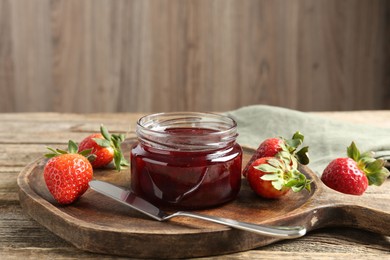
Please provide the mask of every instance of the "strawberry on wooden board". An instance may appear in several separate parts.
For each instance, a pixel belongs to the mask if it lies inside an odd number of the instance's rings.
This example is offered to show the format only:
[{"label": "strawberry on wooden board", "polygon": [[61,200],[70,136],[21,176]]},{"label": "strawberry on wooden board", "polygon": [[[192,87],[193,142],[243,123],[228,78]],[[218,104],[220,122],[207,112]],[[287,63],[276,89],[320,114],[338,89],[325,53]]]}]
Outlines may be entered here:
[{"label": "strawberry on wooden board", "polygon": [[296,151],[299,146],[303,143],[304,137],[298,130],[291,139],[287,140],[283,137],[275,138],[269,138],[264,140],[259,146],[256,151],[251,158],[243,171],[243,175],[246,177],[250,166],[256,160],[263,157],[281,157],[288,158],[293,161],[297,161],[302,164],[305,165],[309,163],[308,152],[308,146],[302,148],[298,151]]},{"label": "strawberry on wooden board", "polygon": [[53,153],[45,154],[46,157],[50,158],[45,165],[44,170],[44,179],[48,189],[58,203],[66,205],[72,203],[80,197],[89,187],[89,182],[93,176],[93,169],[87,157],[91,150],[86,150],[79,154],[77,145],[73,141],[69,141],[68,146],[68,151],[57,149],[47,148]]},{"label": "strawberry on wooden board", "polygon": [[330,162],[322,174],[321,179],[325,185],[335,190],[346,194],[357,195],[362,195],[366,190],[369,185],[375,185],[380,186],[390,174],[388,170],[384,167],[385,161],[381,159],[375,159],[372,152],[365,152],[362,155],[353,141],[347,149],[348,158],[337,158]]},{"label": "strawberry on wooden board", "polygon": [[128,161],[124,157],[120,145],[125,139],[125,135],[121,134],[118,135],[114,134],[110,134],[106,128],[102,124],[100,128],[100,133],[91,134],[81,141],[79,145],[79,151],[91,149],[91,153],[95,155],[95,159],[91,161],[93,168],[100,168],[106,166],[114,160],[115,167],[119,172],[122,168],[122,166],[129,166]]},{"label": "strawberry on wooden board", "polygon": [[262,197],[273,199],[279,198],[286,194],[291,188],[294,192],[298,192],[304,189],[310,191],[310,185],[311,181],[307,179],[305,175],[301,173],[296,169],[297,165],[286,159],[282,159],[273,157],[263,157],[256,160],[249,166],[247,174],[247,180],[252,190]]}]

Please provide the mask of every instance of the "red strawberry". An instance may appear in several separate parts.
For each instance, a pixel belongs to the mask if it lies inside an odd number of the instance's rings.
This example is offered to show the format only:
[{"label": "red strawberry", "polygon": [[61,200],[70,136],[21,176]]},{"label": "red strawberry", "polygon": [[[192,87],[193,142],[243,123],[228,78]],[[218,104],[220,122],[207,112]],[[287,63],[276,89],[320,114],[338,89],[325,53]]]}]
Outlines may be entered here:
[{"label": "red strawberry", "polygon": [[303,143],[304,137],[300,132],[296,132],[290,140],[287,140],[281,137],[279,138],[269,138],[265,140],[260,144],[255,153],[251,158],[243,171],[243,175],[246,176],[250,166],[255,160],[264,157],[273,157],[278,156],[287,158],[293,161],[297,161],[305,165],[309,163],[309,159],[307,154],[308,152],[308,147],[304,147],[297,152],[296,153],[296,149]]},{"label": "red strawberry", "polygon": [[374,159],[372,151],[361,154],[353,141],[347,149],[348,158],[338,158],[330,162],[323,172],[321,179],[324,183],[324,184],[333,189],[340,192],[353,195],[362,195],[370,184],[380,186],[386,179],[390,173],[384,166],[385,162],[381,159]]},{"label": "red strawberry", "polygon": [[103,125],[100,128],[101,133],[92,134],[87,137],[80,143],[79,147],[79,151],[91,149],[91,153],[95,155],[95,159],[90,162],[94,168],[99,168],[103,167],[107,165],[114,160],[115,167],[119,172],[122,168],[122,166],[128,166],[129,164],[127,160],[123,156],[120,145],[124,141],[125,137],[122,133],[121,135],[110,134],[107,129]]},{"label": "red strawberry", "polygon": [[104,139],[103,135],[99,133],[95,133],[90,135],[84,139],[82,141],[79,145],[79,151],[88,150],[86,149],[91,149],[91,152],[97,157],[91,161],[91,163],[94,168],[98,168],[103,167],[109,164],[113,159],[114,155],[114,151],[112,147],[102,147],[99,145],[97,143],[94,139]]},{"label": "red strawberry", "polygon": [[250,166],[247,173],[247,179],[251,189],[259,195],[265,198],[271,198],[273,199],[281,197],[287,193],[291,188],[294,192],[298,192],[305,188],[310,192],[310,185],[311,181],[306,179],[306,176],[301,173],[295,168],[291,166],[291,161],[280,159],[273,157],[263,157],[253,162]]},{"label": "red strawberry", "polygon": [[268,138],[261,143],[256,151],[256,156],[258,156],[258,158],[265,157],[273,157],[278,153],[283,150],[282,146],[285,145],[284,140],[280,138]]},{"label": "red strawberry", "polygon": [[77,154],[77,145],[73,142],[69,140],[68,149],[69,153],[60,149],[55,150],[48,148],[54,153],[46,154],[49,159],[44,168],[44,176],[45,182],[50,192],[53,196],[55,200],[61,204],[70,204],[79,198],[89,187],[88,183],[92,179],[93,173],[92,166],[89,161],[84,155],[91,151],[86,151],[81,154]]}]

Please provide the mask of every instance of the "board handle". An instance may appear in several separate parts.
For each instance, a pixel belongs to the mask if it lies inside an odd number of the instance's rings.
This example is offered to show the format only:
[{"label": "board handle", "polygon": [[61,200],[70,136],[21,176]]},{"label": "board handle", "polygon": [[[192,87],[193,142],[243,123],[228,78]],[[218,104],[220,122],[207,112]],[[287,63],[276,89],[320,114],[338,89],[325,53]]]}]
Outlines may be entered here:
[{"label": "board handle", "polygon": [[381,210],[372,208],[365,206],[350,206],[345,208],[349,214],[353,218],[349,218],[350,221],[349,226],[363,229],[380,234],[387,236],[390,236],[390,214]]},{"label": "board handle", "polygon": [[343,226],[366,230],[387,236],[390,236],[390,214],[389,210],[390,200],[385,192],[386,188],[390,188],[390,183],[388,179],[383,187],[376,187],[379,192],[371,193],[367,193],[359,196],[343,194],[335,191],[323,185],[319,185],[321,191],[316,194],[315,198],[308,208],[312,213],[315,212],[320,215],[319,221],[310,227],[310,224],[308,229],[322,228],[320,227]]}]

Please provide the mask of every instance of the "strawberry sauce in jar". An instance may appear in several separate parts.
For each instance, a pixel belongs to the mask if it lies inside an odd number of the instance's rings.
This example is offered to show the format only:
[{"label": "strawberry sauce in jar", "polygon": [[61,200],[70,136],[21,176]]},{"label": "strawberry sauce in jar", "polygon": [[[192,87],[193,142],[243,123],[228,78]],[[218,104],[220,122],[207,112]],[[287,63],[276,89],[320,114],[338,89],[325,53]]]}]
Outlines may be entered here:
[{"label": "strawberry sauce in jar", "polygon": [[216,206],[235,199],[240,189],[241,179],[242,149],[236,141],[237,134],[235,121],[227,116],[209,113],[181,112],[183,113],[164,113],[148,115],[138,120],[137,127],[138,143],[131,149],[131,187],[135,193],[159,206],[178,209],[198,209]]}]

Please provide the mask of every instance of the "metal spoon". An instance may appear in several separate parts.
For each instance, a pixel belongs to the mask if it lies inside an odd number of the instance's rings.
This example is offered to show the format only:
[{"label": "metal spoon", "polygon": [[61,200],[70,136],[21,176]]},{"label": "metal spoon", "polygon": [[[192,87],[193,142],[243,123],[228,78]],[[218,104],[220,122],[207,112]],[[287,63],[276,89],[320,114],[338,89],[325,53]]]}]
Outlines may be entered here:
[{"label": "metal spoon", "polygon": [[158,208],[147,201],[139,197],[129,190],[127,190],[106,182],[95,180],[89,181],[89,186],[94,190],[121,203],[146,215],[158,221],[165,221],[171,218],[179,216],[183,216],[195,218],[220,224],[243,230],[248,231],[267,236],[289,239],[297,238],[305,235],[306,231],[305,227],[299,226],[288,227],[280,226],[270,226],[251,224],[230,219],[204,215],[192,212],[179,211],[171,214],[168,214]]}]

